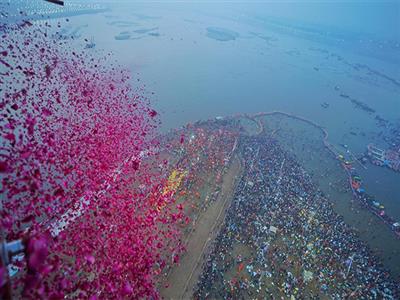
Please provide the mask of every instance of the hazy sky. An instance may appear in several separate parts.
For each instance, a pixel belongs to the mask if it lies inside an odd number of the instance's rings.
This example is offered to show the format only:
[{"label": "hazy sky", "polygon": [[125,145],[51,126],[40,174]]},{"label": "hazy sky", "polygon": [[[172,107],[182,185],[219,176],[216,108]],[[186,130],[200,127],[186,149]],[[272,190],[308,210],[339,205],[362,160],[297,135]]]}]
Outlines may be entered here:
[{"label": "hazy sky", "polygon": [[223,10],[238,9],[239,12],[252,12],[268,16],[281,17],[310,23],[326,25],[357,32],[368,33],[381,36],[383,38],[396,40],[400,41],[400,0],[376,0],[372,1],[352,0],[344,1],[310,0],[284,1],[286,0],[260,1],[220,1],[216,0],[210,1],[182,0],[165,0],[153,1],[117,0],[113,1],[107,0],[85,0],[84,2],[89,2],[112,3],[111,5],[116,6],[122,3],[138,4],[147,3],[156,7],[162,3],[168,3],[170,7],[176,6],[178,8],[187,5],[211,11],[216,10]]},{"label": "hazy sky", "polygon": [[333,26],[357,32],[362,32],[374,34],[387,38],[400,40],[400,0],[398,1],[306,1],[284,2],[279,3],[266,1],[261,5],[266,9],[262,13],[273,15],[279,17],[284,17],[302,21]]}]

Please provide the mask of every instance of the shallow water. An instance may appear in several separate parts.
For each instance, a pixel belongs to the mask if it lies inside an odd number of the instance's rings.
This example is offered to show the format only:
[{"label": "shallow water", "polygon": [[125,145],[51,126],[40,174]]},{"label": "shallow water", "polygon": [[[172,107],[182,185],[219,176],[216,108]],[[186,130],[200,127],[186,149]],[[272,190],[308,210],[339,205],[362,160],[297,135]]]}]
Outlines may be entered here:
[{"label": "shallow water", "polygon": [[[335,211],[344,217],[345,222],[353,226],[361,239],[367,242],[376,255],[380,257],[384,263],[392,272],[394,276],[400,277],[400,242],[388,228],[375,216],[369,211],[360,205],[358,201],[353,199],[350,189],[346,173],[340,165],[338,160],[334,158],[332,154],[328,152],[322,142],[322,135],[319,129],[317,129],[301,121],[279,116],[268,116],[263,118],[266,128],[266,132],[270,132],[281,144],[286,150],[294,154],[307,171],[312,175],[314,181],[317,182],[320,188],[333,203]],[[355,165],[357,171],[363,169],[359,166]],[[368,181],[365,184],[368,189]]]},{"label": "shallow water", "polygon": [[232,31],[222,28],[214,27],[208,27],[207,30],[207,37],[219,41],[228,41],[235,40],[240,35],[236,32]]}]

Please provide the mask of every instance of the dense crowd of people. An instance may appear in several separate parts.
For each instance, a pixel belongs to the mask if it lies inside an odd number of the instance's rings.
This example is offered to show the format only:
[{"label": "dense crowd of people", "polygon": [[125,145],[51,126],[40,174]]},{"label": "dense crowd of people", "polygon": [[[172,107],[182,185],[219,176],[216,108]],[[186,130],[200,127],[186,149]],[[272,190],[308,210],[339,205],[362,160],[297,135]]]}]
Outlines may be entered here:
[{"label": "dense crowd of people", "polygon": [[238,183],[233,199],[220,230],[204,260],[203,270],[194,292],[195,299],[217,298],[221,299],[256,298],[260,297],[302,299],[318,299],[323,298],[342,299],[346,298],[357,299],[398,299],[400,295],[400,285],[390,277],[388,272],[363,242],[358,239],[352,228],[344,223],[343,218],[334,212],[331,204],[313,183],[311,178],[292,156],[283,150],[276,141],[264,135],[241,138],[238,150],[244,164],[244,172]]}]

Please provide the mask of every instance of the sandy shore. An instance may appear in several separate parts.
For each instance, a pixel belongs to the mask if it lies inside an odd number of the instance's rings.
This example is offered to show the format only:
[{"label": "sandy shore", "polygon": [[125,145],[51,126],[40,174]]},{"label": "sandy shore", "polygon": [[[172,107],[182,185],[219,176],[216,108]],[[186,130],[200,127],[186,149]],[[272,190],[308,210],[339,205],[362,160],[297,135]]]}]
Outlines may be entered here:
[{"label": "sandy shore", "polygon": [[168,288],[162,288],[159,292],[164,299],[190,299],[192,296],[193,289],[202,270],[203,260],[205,259],[207,251],[218,231],[218,229],[224,218],[226,210],[231,202],[236,182],[236,178],[241,174],[243,166],[239,158],[234,156],[223,178],[221,192],[216,200],[210,204],[197,220],[196,227],[188,238],[187,246],[187,250],[182,257],[179,265],[175,266],[167,276]]}]

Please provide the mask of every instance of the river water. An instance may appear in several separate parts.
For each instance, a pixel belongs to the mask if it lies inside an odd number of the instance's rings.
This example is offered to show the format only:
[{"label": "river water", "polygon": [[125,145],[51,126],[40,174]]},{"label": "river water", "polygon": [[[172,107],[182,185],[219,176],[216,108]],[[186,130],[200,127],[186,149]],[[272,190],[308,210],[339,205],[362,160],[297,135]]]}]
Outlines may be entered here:
[{"label": "river water", "polygon": [[[348,178],[339,161],[327,150],[322,141],[323,135],[320,130],[302,121],[289,118],[285,116],[267,116],[262,118],[266,129],[267,134],[270,134],[280,142],[284,149],[294,154],[299,161],[312,176],[313,180],[325,194],[329,200],[333,202],[335,211],[344,217],[345,222],[353,226],[361,239],[367,242],[376,255],[380,257],[385,265],[391,270],[394,276],[400,277],[400,245],[399,241],[391,231],[374,215],[359,204],[358,200],[353,199],[352,193],[349,186]],[[363,168],[354,164],[357,171]]]}]

